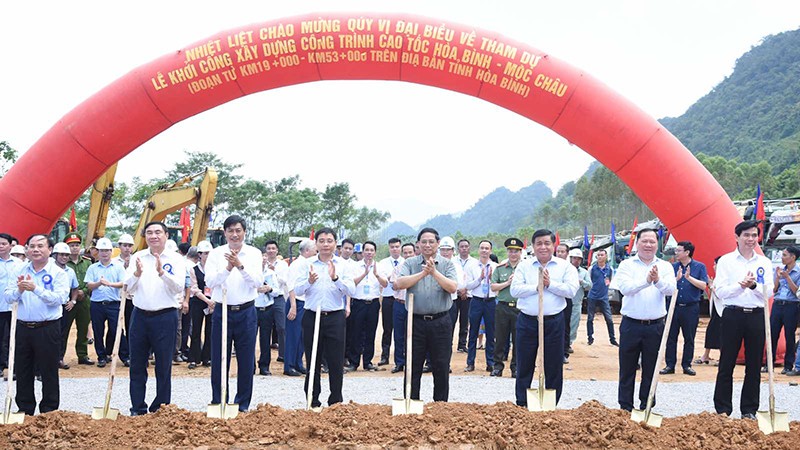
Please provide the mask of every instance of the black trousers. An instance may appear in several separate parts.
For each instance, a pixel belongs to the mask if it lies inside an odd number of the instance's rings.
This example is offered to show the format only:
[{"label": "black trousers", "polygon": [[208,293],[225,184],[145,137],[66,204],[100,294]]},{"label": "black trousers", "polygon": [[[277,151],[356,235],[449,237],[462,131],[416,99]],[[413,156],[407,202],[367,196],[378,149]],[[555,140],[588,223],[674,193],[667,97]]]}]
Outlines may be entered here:
[{"label": "black trousers", "polygon": [[0,371],[8,367],[10,333],[11,315],[11,311],[0,312]]},{"label": "black trousers", "polygon": [[[503,358],[508,354],[509,350],[508,346],[509,336],[512,343],[516,348],[516,326],[519,310],[515,307],[510,307],[506,302],[498,302],[495,312],[495,338],[494,369],[502,372],[504,368]],[[516,351],[511,353],[512,357],[510,367],[512,374],[516,369]]]},{"label": "black trousers", "polygon": [[17,376],[17,387],[16,402],[19,410],[27,415],[33,415],[36,407],[36,401],[34,393],[34,369],[42,376],[42,399],[39,405],[40,413],[50,412],[58,409],[60,400],[58,365],[61,355],[61,325],[59,319],[45,323],[37,328],[30,328],[18,322],[16,331],[15,368]]},{"label": "black trousers", "polygon": [[198,364],[210,361],[211,350],[210,343],[212,326],[211,315],[206,315],[203,310],[209,306],[204,302],[197,299],[191,299],[189,306],[189,315],[191,318],[191,333],[189,357],[189,361]]},{"label": "black trousers", "polygon": [[309,374],[305,376],[304,390],[307,394],[309,387],[309,378],[311,363],[314,364],[314,375],[312,395],[312,407],[322,406],[319,397],[321,390],[320,373],[322,358],[327,362],[329,371],[330,395],[328,399],[328,406],[343,402],[342,391],[345,343],[345,312],[341,310],[321,313],[319,334],[317,360],[312,362],[311,358],[316,314],[315,310],[306,310],[302,318],[303,336],[305,355],[306,359],[309,363]]},{"label": "black trousers", "polygon": [[433,391],[433,400],[447,402],[449,395],[449,374],[452,351],[452,332],[453,328],[449,313],[432,320],[425,320],[424,316],[415,314],[413,318],[412,335],[412,343],[413,361],[411,361],[411,398],[419,401],[422,372],[426,354],[430,356],[430,363],[434,386]]},{"label": "black trousers", "polygon": [[770,318],[773,362],[775,360],[781,329],[783,329],[785,336],[785,344],[784,367],[792,370],[795,362],[795,333],[800,315],[800,303],[795,301],[791,302],[776,300],[773,304]]},{"label": "black trousers", "polygon": [[459,329],[457,349],[467,350],[467,341],[469,326],[469,308],[472,297],[467,297],[464,299],[457,299],[453,301],[453,305],[450,310],[450,315],[452,326],[451,336],[450,339],[453,340],[456,324],[458,324]]},{"label": "black trousers", "polygon": [[265,369],[269,371],[271,360],[271,345],[274,317],[274,304],[266,307],[257,307],[257,325],[259,337],[259,341],[260,355],[257,361],[257,365],[259,369]]},{"label": "black trousers", "polygon": [[677,344],[679,332],[682,332],[683,340],[683,349],[681,361],[681,365],[684,369],[690,368],[694,357],[695,337],[699,321],[699,301],[687,304],[676,304],[667,342],[665,358],[665,362],[668,367],[675,368],[677,363]]},{"label": "black trousers", "polygon": [[714,393],[714,401],[716,412],[730,415],[732,411],[733,374],[740,347],[744,341],[745,363],[745,375],[742,388],[740,404],[741,414],[756,413],[759,407],[760,395],[760,371],[765,343],[765,337],[764,308],[741,309],[741,308],[726,307],[722,317],[722,325],[720,358]]},{"label": "black trousers", "polygon": [[382,329],[383,329],[381,343],[381,360],[389,360],[390,351],[393,333],[393,306],[395,299],[391,296],[387,296],[382,299],[381,313]]},{"label": "black trousers", "polygon": [[665,323],[664,319],[646,324],[624,316],[620,325],[619,358],[619,372],[618,399],[621,409],[630,411],[635,407],[633,402],[637,367],[641,358],[642,375],[639,392],[639,409],[644,410],[645,408],[650,389]]},{"label": "black trousers", "polygon": [[569,356],[568,350],[570,346],[571,319],[571,313],[573,305],[573,300],[570,298],[565,298],[567,304],[564,310],[565,333],[564,342],[564,356],[567,357]]}]

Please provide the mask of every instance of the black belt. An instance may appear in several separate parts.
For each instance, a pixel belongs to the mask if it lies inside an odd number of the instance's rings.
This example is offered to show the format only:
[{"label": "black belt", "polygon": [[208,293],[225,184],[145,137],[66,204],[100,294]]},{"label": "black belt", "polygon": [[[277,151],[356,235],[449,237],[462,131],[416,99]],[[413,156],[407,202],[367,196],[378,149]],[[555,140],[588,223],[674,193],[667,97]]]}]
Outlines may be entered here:
[{"label": "black belt", "polygon": [[[320,315],[324,317],[338,313],[342,313],[345,311],[343,310],[335,310],[331,311],[320,311]],[[316,312],[315,310],[307,309],[306,310],[307,315],[308,313],[315,314]]]},{"label": "black belt", "polygon": [[17,324],[26,328],[33,329],[40,328],[60,321],[60,319],[56,319],[52,320],[35,322],[26,322],[28,321],[17,320]]},{"label": "black belt", "polygon": [[747,314],[757,312],[761,312],[763,311],[763,307],[750,307],[730,306],[726,306],[725,309],[731,309],[733,310],[742,312]]},{"label": "black belt", "polygon": [[494,301],[496,299],[493,297],[477,297],[473,296],[472,299],[481,301],[486,302]]},{"label": "black belt", "polygon": [[498,304],[507,306],[511,308],[515,308],[516,310],[516,302],[504,302],[502,301],[498,303]]},{"label": "black belt", "polygon": [[153,317],[161,315],[169,312],[173,312],[177,311],[177,308],[173,307],[166,308],[152,311],[146,310],[136,307],[135,309],[140,313],[147,317]]},{"label": "black belt", "polygon": [[254,300],[252,300],[241,304],[233,305],[227,305],[228,311],[239,311],[247,309],[253,306],[254,304]]},{"label": "black belt", "polygon": [[270,306],[261,307],[257,307],[255,308],[259,311],[265,311],[271,308],[274,305],[268,305]]},{"label": "black belt", "polygon": [[356,300],[362,302],[367,305],[369,305],[378,300],[377,298],[369,299],[360,299],[354,298],[351,300]]},{"label": "black belt", "polygon": [[676,306],[681,307],[690,306],[699,304],[699,302],[691,302],[689,303],[676,303]]},{"label": "black belt", "polygon": [[782,300],[774,300],[774,304],[781,305],[799,304],[800,302],[796,301]]},{"label": "black belt", "polygon": [[94,301],[91,303],[96,303],[104,305],[117,304],[121,302],[118,300],[105,300],[103,301]]},{"label": "black belt", "polygon": [[417,319],[425,321],[430,321],[438,319],[450,313],[448,312],[450,311],[444,311],[442,312],[430,314],[414,314],[414,319]]},{"label": "black belt", "polygon": [[627,316],[623,316],[623,318],[643,325],[649,325],[660,324],[665,322],[665,318],[663,317],[655,319],[643,320],[637,319]]}]

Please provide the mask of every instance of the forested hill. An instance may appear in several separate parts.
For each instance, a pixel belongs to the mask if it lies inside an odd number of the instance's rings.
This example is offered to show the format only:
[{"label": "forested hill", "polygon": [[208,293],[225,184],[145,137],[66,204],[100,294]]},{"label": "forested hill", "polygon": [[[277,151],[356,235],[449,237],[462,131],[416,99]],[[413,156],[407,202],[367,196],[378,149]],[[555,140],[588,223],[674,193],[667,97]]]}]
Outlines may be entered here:
[{"label": "forested hill", "polygon": [[763,160],[769,162],[775,175],[797,162],[797,150],[800,145],[800,29],[766,37],[761,44],[753,48],[738,59],[733,73],[687,110],[682,116],[674,118],[663,118],[660,122],[685,144],[692,152],[738,160],[742,162],[756,163]]}]

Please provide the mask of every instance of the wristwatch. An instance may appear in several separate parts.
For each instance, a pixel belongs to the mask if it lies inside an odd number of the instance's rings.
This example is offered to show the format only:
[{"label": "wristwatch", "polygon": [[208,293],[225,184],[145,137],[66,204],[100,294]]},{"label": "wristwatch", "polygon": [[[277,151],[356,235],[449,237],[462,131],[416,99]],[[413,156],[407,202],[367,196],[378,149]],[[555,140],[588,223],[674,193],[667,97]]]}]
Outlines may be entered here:
[{"label": "wristwatch", "polygon": [[244,269],[244,265],[240,265],[239,267],[238,265],[238,269],[241,271],[245,270]]},{"label": "wristwatch", "polygon": [[332,280],[334,282],[338,281],[339,277],[337,274]]}]

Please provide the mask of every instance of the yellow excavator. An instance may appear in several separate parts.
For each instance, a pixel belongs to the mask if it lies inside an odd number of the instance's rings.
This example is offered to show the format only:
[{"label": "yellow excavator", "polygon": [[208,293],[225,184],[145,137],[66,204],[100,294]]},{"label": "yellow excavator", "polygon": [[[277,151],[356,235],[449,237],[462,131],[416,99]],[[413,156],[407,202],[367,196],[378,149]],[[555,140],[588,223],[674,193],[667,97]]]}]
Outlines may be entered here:
[{"label": "yellow excavator", "polygon": [[[168,214],[179,210],[184,207],[194,203],[196,208],[190,242],[196,243],[206,238],[218,179],[218,174],[214,168],[208,167],[203,171],[185,177],[169,185],[163,186],[151,195],[142,213],[138,227],[134,235],[134,252],[146,248],[146,243],[142,234],[145,225],[152,221],[163,221]],[[203,174],[203,179],[198,187],[187,185],[190,183]]]},{"label": "yellow excavator", "polygon": [[[114,180],[117,169],[117,164],[115,163],[95,181],[92,187],[90,197],[90,208],[85,239],[83,243],[91,243],[100,238],[105,236],[106,222],[110,207],[110,203],[114,192]],[[70,230],[69,222],[63,219],[59,219],[50,234],[51,238],[56,242],[62,242]]]}]

